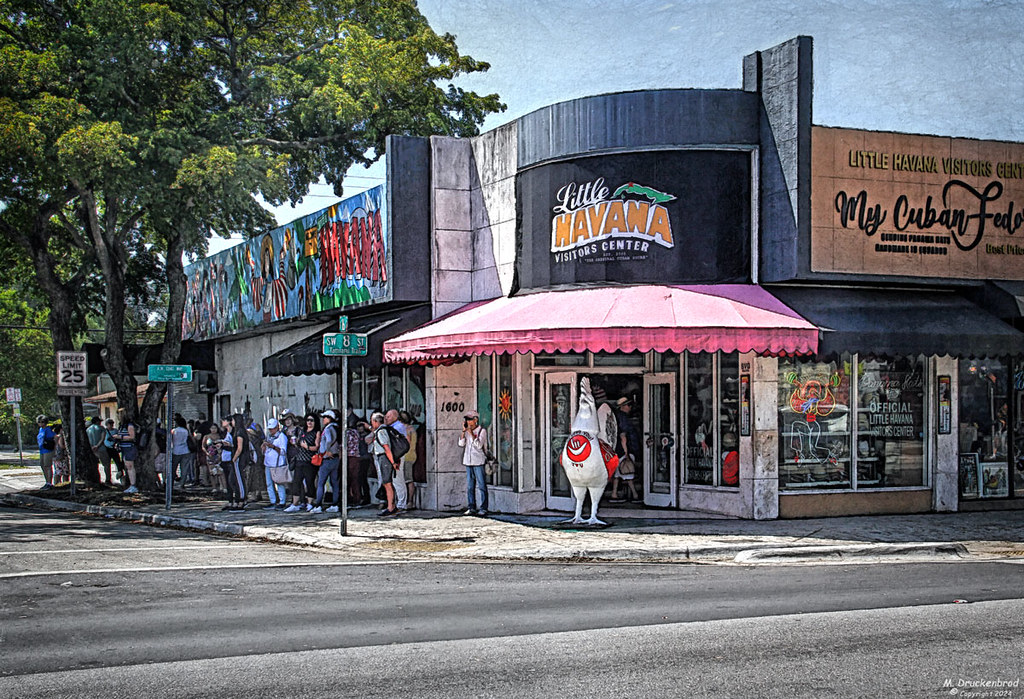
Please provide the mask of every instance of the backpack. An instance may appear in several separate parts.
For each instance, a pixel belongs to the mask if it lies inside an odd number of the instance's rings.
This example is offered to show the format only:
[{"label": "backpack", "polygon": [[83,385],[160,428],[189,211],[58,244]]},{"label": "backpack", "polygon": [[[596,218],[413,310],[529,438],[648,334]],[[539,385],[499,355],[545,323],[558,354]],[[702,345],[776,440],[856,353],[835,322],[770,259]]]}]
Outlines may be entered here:
[{"label": "backpack", "polygon": [[397,461],[401,460],[409,451],[410,445],[406,437],[400,433],[397,429],[389,425],[383,425],[382,428],[386,430],[388,434],[392,456]]},{"label": "backpack", "polygon": [[55,438],[51,436],[44,436],[42,443],[42,448],[52,452],[55,450],[56,446]]}]

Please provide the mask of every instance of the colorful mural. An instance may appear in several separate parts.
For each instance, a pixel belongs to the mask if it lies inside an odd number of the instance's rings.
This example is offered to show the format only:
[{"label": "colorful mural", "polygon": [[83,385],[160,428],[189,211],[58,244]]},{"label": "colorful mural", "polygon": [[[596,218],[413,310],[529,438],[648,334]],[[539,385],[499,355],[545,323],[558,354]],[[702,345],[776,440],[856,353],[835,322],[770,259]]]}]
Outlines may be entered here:
[{"label": "colorful mural", "polygon": [[187,295],[183,323],[183,339],[202,340],[232,334],[267,323],[301,317],[314,313],[389,300],[391,295],[388,259],[391,247],[391,234],[386,228],[385,193],[381,185],[187,266]]}]

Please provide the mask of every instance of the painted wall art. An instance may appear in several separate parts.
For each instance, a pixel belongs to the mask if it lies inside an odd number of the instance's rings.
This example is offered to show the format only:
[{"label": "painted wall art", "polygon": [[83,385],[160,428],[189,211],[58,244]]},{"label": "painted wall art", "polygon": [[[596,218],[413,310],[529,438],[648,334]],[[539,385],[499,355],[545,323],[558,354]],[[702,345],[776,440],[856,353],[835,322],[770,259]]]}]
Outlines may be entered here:
[{"label": "painted wall art", "polygon": [[234,334],[274,322],[304,317],[324,311],[354,307],[391,300],[390,270],[391,236],[386,224],[385,193],[381,185],[187,266],[187,295],[183,323],[183,338],[197,341]]}]

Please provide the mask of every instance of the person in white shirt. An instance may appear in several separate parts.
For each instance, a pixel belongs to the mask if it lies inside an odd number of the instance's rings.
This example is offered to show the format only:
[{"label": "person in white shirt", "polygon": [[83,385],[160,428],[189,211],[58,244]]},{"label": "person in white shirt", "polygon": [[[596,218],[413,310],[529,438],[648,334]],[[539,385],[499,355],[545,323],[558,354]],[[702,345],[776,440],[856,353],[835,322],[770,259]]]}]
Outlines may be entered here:
[{"label": "person in white shirt", "polygon": [[171,432],[172,472],[173,478],[183,483],[191,483],[195,480],[194,469],[188,444],[189,435],[184,417],[176,415],[174,419],[175,426]]},{"label": "person in white shirt", "polygon": [[274,469],[287,465],[288,437],[281,428],[278,420],[271,418],[267,423],[268,434],[261,447],[263,451],[266,485],[270,504],[263,509],[285,509],[287,505],[286,483],[276,483],[273,479]]},{"label": "person in white shirt", "polygon": [[[487,434],[485,428],[479,425],[479,414],[475,411],[469,411],[464,417],[464,426],[458,444],[464,448],[463,461],[467,474],[467,494],[468,508],[464,514],[487,515],[488,495],[485,470],[486,456]],[[476,503],[476,490],[478,486],[482,494],[478,510]]]}]

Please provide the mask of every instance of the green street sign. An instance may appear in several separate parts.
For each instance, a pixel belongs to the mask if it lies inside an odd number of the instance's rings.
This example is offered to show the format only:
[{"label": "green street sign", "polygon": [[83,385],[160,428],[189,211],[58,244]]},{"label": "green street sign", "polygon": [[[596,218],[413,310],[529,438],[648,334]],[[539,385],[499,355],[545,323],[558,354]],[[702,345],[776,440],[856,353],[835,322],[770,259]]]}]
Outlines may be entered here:
[{"label": "green street sign", "polygon": [[365,356],[367,353],[367,336],[363,334],[347,333],[326,333],[323,337],[323,354],[326,356]]},{"label": "green street sign", "polygon": [[151,382],[192,382],[192,367],[189,365],[148,365],[148,380]]}]

